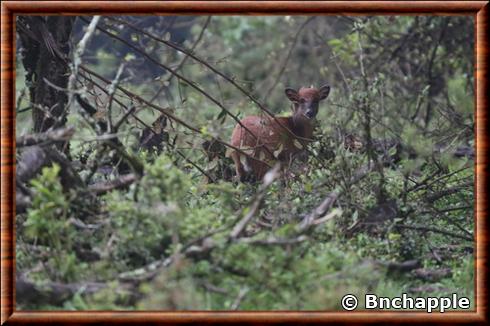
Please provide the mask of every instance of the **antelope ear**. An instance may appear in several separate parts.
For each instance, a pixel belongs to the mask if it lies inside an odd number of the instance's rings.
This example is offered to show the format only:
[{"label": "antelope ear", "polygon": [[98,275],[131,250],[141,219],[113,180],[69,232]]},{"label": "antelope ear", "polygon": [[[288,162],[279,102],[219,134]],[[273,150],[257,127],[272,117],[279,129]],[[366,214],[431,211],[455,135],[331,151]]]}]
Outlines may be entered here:
[{"label": "antelope ear", "polygon": [[299,102],[299,95],[297,91],[291,88],[286,88],[285,91],[285,93],[289,100],[293,102]]},{"label": "antelope ear", "polygon": [[326,84],[326,85],[321,86],[319,89],[319,94],[320,100],[327,98],[330,92],[330,86]]}]

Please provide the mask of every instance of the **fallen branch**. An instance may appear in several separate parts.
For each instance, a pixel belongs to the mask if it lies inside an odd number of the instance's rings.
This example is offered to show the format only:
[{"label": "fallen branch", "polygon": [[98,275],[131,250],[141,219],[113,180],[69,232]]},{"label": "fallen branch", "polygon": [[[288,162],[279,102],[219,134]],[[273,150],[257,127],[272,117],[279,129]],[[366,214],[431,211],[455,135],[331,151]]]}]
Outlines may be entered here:
[{"label": "fallen branch", "polygon": [[22,276],[17,278],[15,283],[16,287],[16,293],[17,303],[24,304],[39,304],[48,303],[52,305],[59,306],[63,304],[77,293],[82,294],[92,294],[102,289],[108,287],[106,283],[91,282],[67,284],[56,282],[47,282],[42,284],[38,284]]},{"label": "fallen branch", "polygon": [[36,145],[40,144],[45,145],[50,144],[56,142],[64,142],[70,139],[74,135],[75,131],[74,127],[67,127],[69,128],[64,128],[42,132],[42,133],[24,135],[17,137],[16,142],[16,148]]},{"label": "fallen branch", "polygon": [[264,239],[248,238],[241,238],[236,241],[239,243],[243,243],[255,245],[288,245],[300,243],[305,241],[309,238],[308,237],[304,235],[302,235],[295,238],[283,238],[269,237]]},{"label": "fallen branch", "polygon": [[452,273],[451,269],[449,268],[430,269],[428,268],[419,268],[414,270],[413,269],[412,273],[415,277],[419,278],[425,281],[434,282],[438,281],[443,278],[450,277]]},{"label": "fallen branch", "polygon": [[84,187],[84,183],[78,174],[71,165],[71,161],[68,160],[65,155],[60,152],[56,149],[51,147],[43,148],[39,146],[31,146],[21,153],[21,157],[17,165],[16,177],[18,181],[25,183],[34,177],[42,168],[56,162],[61,167],[60,175],[60,179],[64,189],[67,190],[76,187]]},{"label": "fallen branch", "polygon": [[389,262],[383,261],[375,261],[375,264],[377,264],[381,266],[386,267],[388,272],[408,272],[412,270],[420,267],[420,261],[416,259],[412,259],[414,260],[403,261],[405,262],[387,261]]},{"label": "fallen branch", "polygon": [[90,191],[98,195],[103,194],[115,189],[127,187],[135,181],[140,178],[134,173],[123,175],[116,179],[105,182],[102,182],[90,185],[88,188]]},{"label": "fallen branch", "polygon": [[60,166],[59,178],[64,191],[67,192],[74,188],[85,189],[85,184],[66,157],[54,147],[42,147],[38,145],[30,146],[23,150],[17,163],[16,176],[16,210],[17,214],[25,212],[29,208],[32,203],[31,198],[32,194],[27,186],[30,180],[36,176],[40,172],[43,167],[49,166],[54,163]]}]

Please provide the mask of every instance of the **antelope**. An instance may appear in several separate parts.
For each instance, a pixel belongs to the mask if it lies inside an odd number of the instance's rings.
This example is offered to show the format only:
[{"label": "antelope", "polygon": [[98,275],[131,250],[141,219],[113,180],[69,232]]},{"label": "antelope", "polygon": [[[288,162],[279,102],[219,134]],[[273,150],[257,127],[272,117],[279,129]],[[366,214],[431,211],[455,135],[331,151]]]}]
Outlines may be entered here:
[{"label": "antelope", "polygon": [[[291,88],[285,88],[286,97],[293,103],[293,115],[289,117],[270,117],[248,116],[243,119],[234,128],[231,139],[231,144],[244,152],[232,151],[230,155],[234,162],[237,176],[241,182],[261,180],[270,167],[270,162],[278,161],[282,163],[291,162],[301,152],[308,142],[312,140],[314,126],[313,122],[318,112],[319,102],[328,97],[330,90],[330,86],[324,85],[319,88],[309,87],[302,87],[297,91]],[[250,156],[243,155],[248,153]]]}]

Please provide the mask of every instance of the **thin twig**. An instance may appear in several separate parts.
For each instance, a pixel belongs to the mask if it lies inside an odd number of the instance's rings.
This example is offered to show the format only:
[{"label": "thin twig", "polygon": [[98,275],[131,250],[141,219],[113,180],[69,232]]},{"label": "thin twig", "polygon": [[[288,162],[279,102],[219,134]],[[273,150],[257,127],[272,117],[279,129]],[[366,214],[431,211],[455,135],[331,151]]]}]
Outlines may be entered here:
[{"label": "thin twig", "polygon": [[[310,141],[311,140],[297,135],[293,132],[281,121],[277,119],[273,113],[269,110],[261,103],[249,92],[248,92],[233,79],[229,77],[207,62],[180,46],[173,43],[169,41],[164,40],[129,23],[123,20],[111,17],[112,20],[122,23],[139,32],[178,51],[183,53],[187,55],[196,61],[205,66],[213,72],[217,74],[221,77],[227,81],[236,88],[243,94],[251,100],[258,108],[264,112],[270,117],[286,131],[292,136],[297,139],[302,140]],[[188,84],[195,89],[194,84]],[[118,39],[115,35],[111,33],[111,36],[115,36],[117,40]],[[174,70],[167,70],[172,73]],[[177,74],[176,77],[180,78]],[[181,79],[187,82],[188,83],[185,79]],[[203,95],[207,95],[203,93]]]},{"label": "thin twig", "polygon": [[[134,99],[158,111],[177,123],[190,130],[201,135],[202,131],[190,125],[174,115],[167,109],[161,107],[150,102],[130,91],[126,89],[119,85],[118,88],[122,92],[129,97]],[[212,139],[220,143],[253,160],[261,163],[267,165],[265,166],[271,167],[270,164],[245,152],[239,148],[228,143],[216,137],[212,136]],[[81,66],[81,69],[103,81],[108,84],[110,83],[107,79],[98,74],[92,70],[84,66]]]},{"label": "thin twig", "polygon": [[[102,27],[98,26],[97,28],[104,33],[117,40],[139,53],[145,57],[154,64],[176,76],[178,79],[183,81],[191,87],[197,91],[216,105],[227,114],[234,120],[246,131],[255,139],[258,137],[247,127],[232,113],[221,103],[195,83],[177,72],[173,69],[155,59],[143,50],[134,45],[115,34],[110,32]],[[271,155],[274,154],[264,145],[264,149]],[[153,106],[153,104],[147,101],[146,103]],[[83,17],[80,17],[81,20],[86,21]],[[166,41],[160,40],[167,43],[170,43]],[[190,53],[189,56],[193,56]]]},{"label": "thin twig", "polygon": [[184,160],[193,166],[200,172],[210,180],[211,180],[213,183],[217,181],[209,174],[203,169],[194,162],[191,160],[180,151],[176,149],[176,153],[181,156]]},{"label": "thin twig", "polygon": [[[190,47],[190,51],[192,54],[195,50],[195,49],[202,39],[204,35],[204,33],[208,26],[211,20],[212,16],[208,16],[201,30],[199,35],[191,48]],[[167,80],[166,81],[158,90],[155,94],[150,100],[149,102],[152,103],[154,102],[165,88],[167,83],[168,83],[173,79],[174,75],[171,74]],[[183,66],[189,57],[189,55],[185,53],[185,56],[179,64],[175,69],[175,71],[179,71]]]},{"label": "thin twig", "polygon": [[410,225],[398,224],[394,226],[400,228],[411,229],[426,232],[431,232],[438,233],[465,240],[470,241],[474,241],[474,238],[472,237],[444,230],[432,227],[423,226],[417,225]]},{"label": "thin twig", "polygon": [[299,36],[303,30],[310,22],[316,18],[316,16],[311,16],[306,19],[300,26],[296,32],[291,43],[291,45],[282,65],[273,83],[265,93],[263,98],[269,98],[270,95],[276,87],[279,82],[280,79],[285,70],[294,49],[298,40]]}]

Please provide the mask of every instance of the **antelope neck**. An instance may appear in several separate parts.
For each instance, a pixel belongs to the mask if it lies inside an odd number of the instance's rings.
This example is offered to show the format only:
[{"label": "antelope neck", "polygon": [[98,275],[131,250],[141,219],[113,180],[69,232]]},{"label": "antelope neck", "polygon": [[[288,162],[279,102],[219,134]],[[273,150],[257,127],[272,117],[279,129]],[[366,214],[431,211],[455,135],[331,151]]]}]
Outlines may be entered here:
[{"label": "antelope neck", "polygon": [[296,135],[300,137],[307,138],[309,138],[309,135],[307,133],[310,128],[311,130],[311,123],[309,120],[305,120],[301,118],[298,119],[295,115],[294,115],[289,118],[289,125],[292,126],[291,131]]}]

